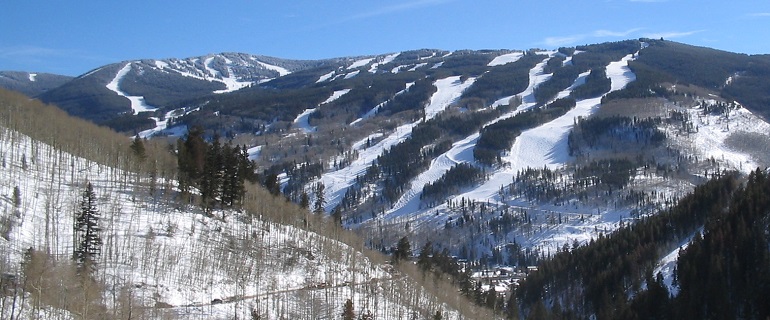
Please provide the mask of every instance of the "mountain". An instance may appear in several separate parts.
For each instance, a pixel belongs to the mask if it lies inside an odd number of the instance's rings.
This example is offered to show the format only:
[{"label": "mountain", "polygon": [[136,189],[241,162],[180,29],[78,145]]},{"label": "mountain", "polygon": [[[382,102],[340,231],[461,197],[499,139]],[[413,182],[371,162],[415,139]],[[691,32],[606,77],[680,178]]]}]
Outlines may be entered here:
[{"label": "mountain", "polygon": [[103,123],[116,118],[121,114],[132,115],[177,103],[181,100],[190,99],[217,93],[225,93],[309,68],[316,68],[331,63],[335,60],[305,61],[291,60],[237,53],[223,53],[183,59],[147,60],[126,61],[100,67],[76,78],[59,87],[39,95],[40,100],[60,106],[71,114],[99,123]]},{"label": "mountain", "polygon": [[37,96],[49,90],[60,86],[72,80],[72,77],[67,76],[44,73],[16,72],[12,71],[0,71],[0,88],[16,91],[20,92],[28,96]]},{"label": "mountain", "polygon": [[[211,212],[190,204],[174,185],[175,161],[162,144],[145,143],[140,156],[124,136],[65,115],[61,110],[0,89],[0,145],[3,149],[0,176],[0,204],[4,209],[0,215],[0,245],[3,294],[0,298],[0,317],[6,319],[61,318],[88,319],[118,319],[153,318],[176,319],[288,318],[297,319],[338,318],[350,299],[352,313],[386,319],[427,318],[441,312],[443,319],[490,318],[489,314],[462,301],[450,284],[436,279],[428,282],[407,267],[396,269],[378,252],[363,250],[362,239],[329,223],[323,216],[312,215],[255,185],[247,186],[246,197],[238,208],[222,208]],[[86,258],[78,252],[87,245],[92,246]]]},{"label": "mountain", "polygon": [[[549,50],[417,50],[363,57],[327,60],[273,75],[228,92],[223,70],[218,80],[204,81],[188,75],[184,79],[213,86],[160,103],[148,86],[133,92],[128,76],[135,70],[162,73],[164,63],[110,65],[57,88],[77,99],[114,99],[125,107],[105,112],[101,122],[124,132],[164,144],[179,156],[179,188],[202,188],[190,201],[212,209],[225,202],[208,188],[220,178],[203,174],[206,163],[217,163],[214,150],[232,150],[232,145],[243,145],[258,170],[257,180],[272,194],[298,204],[363,237],[366,247],[407,259],[399,247],[421,248],[417,264],[425,271],[453,281],[465,296],[493,310],[511,312],[516,305],[524,316],[540,308],[550,310],[569,303],[579,317],[623,318],[623,314],[602,311],[614,300],[640,293],[642,283],[676,292],[674,264],[680,247],[701,241],[698,230],[710,230],[704,211],[690,208],[724,208],[731,198],[716,196],[757,177],[757,169],[770,167],[770,89],[770,62],[767,55],[744,55],[656,39],[640,39]],[[600,282],[557,286],[558,278],[582,279],[562,267],[593,260],[599,253],[632,275],[615,270]],[[522,291],[510,292],[525,277],[512,268],[539,265],[550,271],[525,279]],[[594,305],[581,307],[564,299],[583,289]],[[674,215],[691,218],[686,226],[659,220]],[[648,268],[660,271],[660,279],[644,280]],[[705,193],[704,202],[695,206],[689,195]],[[538,301],[550,287],[556,300]],[[75,103],[86,110],[100,103]],[[202,63],[200,74],[215,75]],[[607,245],[614,238],[625,247]],[[669,227],[677,232],[656,236]],[[603,265],[584,264],[586,271]],[[638,224],[640,232],[625,233]],[[62,90],[79,80],[82,85]]]}]

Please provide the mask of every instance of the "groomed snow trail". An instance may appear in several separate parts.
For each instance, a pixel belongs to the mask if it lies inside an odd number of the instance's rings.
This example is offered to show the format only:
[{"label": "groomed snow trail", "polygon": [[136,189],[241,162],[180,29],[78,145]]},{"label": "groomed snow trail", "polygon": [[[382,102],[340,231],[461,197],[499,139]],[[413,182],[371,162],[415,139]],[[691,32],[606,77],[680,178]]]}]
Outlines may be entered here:
[{"label": "groomed snow trail", "polygon": [[[294,119],[293,123],[293,127],[300,130],[305,133],[315,132],[317,129],[309,124],[309,116],[317,110],[317,108],[311,108],[305,110]],[[333,92],[331,96],[324,101],[319,104],[319,106],[325,104],[330,103],[338,99],[342,96],[348,93],[352,89],[344,89]]]},{"label": "groomed snow trail", "polygon": [[[576,107],[569,111],[563,116],[537,127],[523,132],[515,140],[511,150],[502,160],[510,165],[492,175],[488,181],[472,191],[459,196],[483,201],[487,201],[494,198],[501,186],[509,184],[517,172],[528,167],[537,168],[547,167],[554,168],[561,166],[570,158],[567,147],[567,136],[576,118],[589,116],[598,108],[601,102],[601,97],[577,101]],[[628,62],[635,55],[629,54],[619,61],[611,62],[607,67],[607,74],[611,81],[611,88],[609,92],[619,90],[635,79],[635,75],[628,67]],[[580,81],[579,77],[576,81]]]},{"label": "groomed snow trail", "polygon": [[[419,122],[419,121],[398,126],[395,131],[371,147],[358,149],[359,154],[358,158],[345,168],[323,174],[320,181],[325,187],[326,210],[330,211],[338,204],[348,188],[353,184],[357,176],[363,174],[368,167],[386,150],[409,137],[412,130]],[[464,90],[468,88],[476,79],[470,78],[463,82],[460,81],[460,75],[437,80],[434,84],[438,90],[431,96],[429,105],[425,107],[426,121],[445,109],[459,98]],[[369,136],[353,145],[363,146]]]},{"label": "groomed snow trail", "polygon": [[[395,217],[408,215],[419,214],[421,210],[420,205],[420,197],[423,188],[426,184],[435,182],[445,174],[452,167],[457,164],[466,162],[471,163],[475,161],[473,157],[473,149],[479,137],[479,133],[477,132],[453,144],[452,148],[432,161],[430,166],[427,170],[416,177],[411,183],[409,188],[394,204],[391,209],[386,212],[386,217]],[[536,87],[550,78],[550,74],[544,74],[543,71],[548,59],[548,57],[541,62],[535,65],[529,72],[529,84],[527,88],[517,95],[532,96],[535,88]],[[505,118],[509,117],[534,105],[534,103],[520,106],[519,108],[490,122],[493,123]],[[512,95],[498,100],[492,105],[495,107],[505,104],[516,95]]]},{"label": "groomed snow trail", "polygon": [[135,115],[141,112],[152,111],[158,110],[156,108],[148,105],[145,101],[144,97],[140,96],[131,96],[120,90],[119,85],[122,80],[131,70],[131,62],[128,62],[124,67],[120,69],[116,75],[105,87],[110,90],[121,96],[125,97],[130,100],[132,110],[134,115]]}]

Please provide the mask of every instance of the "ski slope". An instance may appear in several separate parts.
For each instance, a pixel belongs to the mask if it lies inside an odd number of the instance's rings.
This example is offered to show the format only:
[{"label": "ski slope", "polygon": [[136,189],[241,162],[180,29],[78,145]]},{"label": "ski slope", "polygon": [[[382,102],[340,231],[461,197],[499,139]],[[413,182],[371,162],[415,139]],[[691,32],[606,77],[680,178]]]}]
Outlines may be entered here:
[{"label": "ski slope", "polygon": [[[479,137],[479,133],[475,133],[453,144],[452,148],[432,161],[429,169],[419,175],[412,181],[410,186],[407,190],[386,213],[386,217],[400,217],[410,215],[420,215],[422,211],[420,197],[423,188],[426,184],[435,182],[447,171],[457,164],[465,162],[472,163],[476,160],[473,157],[473,150]],[[533,96],[534,89],[540,84],[548,80],[550,76],[543,73],[543,70],[548,60],[548,57],[541,62],[535,65],[529,72],[529,83],[527,88],[517,95],[523,95],[528,97]],[[490,122],[490,124],[512,116],[533,106],[534,102],[527,104],[523,104],[515,110],[504,115]],[[506,102],[516,95],[498,100],[492,107],[497,107],[500,101],[505,100]],[[526,99],[534,101],[534,97]]]},{"label": "ski slope", "polygon": [[[316,131],[316,128],[309,124],[309,119],[310,115],[316,111],[317,107],[315,108],[310,108],[305,110],[296,117],[293,122],[293,128],[298,129],[304,133],[311,133]],[[352,89],[345,89],[339,90],[333,92],[329,98],[319,104],[319,107],[325,104],[330,103],[338,99],[342,96],[348,93]]]},{"label": "ski slope", "polygon": [[521,57],[525,56],[523,52],[514,52],[512,53],[506,54],[495,57],[495,58],[486,65],[490,67],[504,65],[510,63],[512,63],[518,61]]},{"label": "ski slope", "polygon": [[[319,181],[325,186],[325,199],[327,203],[324,209],[328,212],[338,205],[347,188],[353,185],[357,176],[363,174],[370,165],[386,150],[409,137],[412,130],[420,121],[400,125],[390,134],[371,147],[358,149],[359,157],[346,167],[323,174]],[[425,119],[429,120],[445,109],[459,98],[464,90],[468,88],[475,80],[475,78],[469,78],[464,81],[460,81],[460,75],[437,80],[434,84],[438,90],[431,96],[429,104],[425,108]],[[354,144],[363,147],[370,136]]]},{"label": "ski slope", "polygon": [[[364,120],[368,119],[376,115],[382,107],[393,99],[389,99],[377,105],[373,108],[368,111],[364,115],[350,123],[349,125],[355,125],[359,123]],[[408,91],[416,82],[411,82],[406,84],[405,89],[402,90],[396,93],[393,97],[398,96]]]},{"label": "ski slope", "polygon": [[119,95],[129,99],[131,108],[133,110],[133,114],[135,115],[141,112],[154,111],[158,109],[151,106],[146,103],[144,97],[140,96],[131,96],[122,91],[119,87],[120,83],[123,79],[131,70],[131,62],[127,62],[126,65],[119,70],[116,75],[105,87]]}]

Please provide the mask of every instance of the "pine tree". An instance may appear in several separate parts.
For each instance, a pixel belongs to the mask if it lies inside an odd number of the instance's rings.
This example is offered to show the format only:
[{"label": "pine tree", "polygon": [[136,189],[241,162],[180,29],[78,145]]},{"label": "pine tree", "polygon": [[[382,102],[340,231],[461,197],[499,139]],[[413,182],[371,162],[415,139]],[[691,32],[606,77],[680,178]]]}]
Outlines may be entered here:
[{"label": "pine tree", "polygon": [[141,161],[143,161],[147,158],[146,151],[144,144],[142,139],[137,135],[132,142],[130,146],[131,150],[133,151],[135,156]]},{"label": "pine tree", "polygon": [[13,201],[13,205],[15,208],[19,208],[21,205],[21,195],[20,190],[18,186],[15,186],[13,190],[13,194],[12,197]]},{"label": "pine tree", "polygon": [[398,242],[395,250],[393,254],[393,259],[394,263],[404,260],[408,259],[412,254],[411,249],[411,245],[407,237],[403,236]]},{"label": "pine tree", "polygon": [[102,240],[99,234],[101,230],[99,224],[100,214],[96,205],[96,196],[93,190],[92,184],[88,181],[86,188],[83,192],[80,206],[80,210],[76,216],[74,228],[77,246],[74,252],[74,258],[78,266],[80,272],[90,273],[96,270],[96,261],[101,251]]},{"label": "pine tree", "polygon": [[352,300],[351,299],[347,299],[344,305],[343,313],[342,316],[344,320],[354,320],[355,318],[355,313]]},{"label": "pine tree", "polygon": [[326,203],[325,197],[324,193],[325,187],[323,183],[319,182],[316,186],[316,190],[315,192],[316,196],[316,200],[314,206],[314,213],[321,214],[319,213],[324,213],[324,207]]}]

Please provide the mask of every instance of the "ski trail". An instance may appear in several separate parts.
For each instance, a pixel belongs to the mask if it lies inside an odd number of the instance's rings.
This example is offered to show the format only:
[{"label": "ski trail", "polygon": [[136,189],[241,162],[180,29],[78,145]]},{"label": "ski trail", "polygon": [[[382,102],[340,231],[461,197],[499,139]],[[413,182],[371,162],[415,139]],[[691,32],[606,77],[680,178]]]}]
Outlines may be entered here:
[{"label": "ski trail", "polygon": [[129,99],[131,108],[133,110],[133,114],[135,115],[141,112],[154,111],[158,109],[151,106],[146,103],[144,97],[140,96],[131,96],[120,90],[119,85],[122,80],[131,70],[131,62],[128,62],[124,67],[120,69],[116,75],[105,87],[119,95]]},{"label": "ski trail", "polygon": [[[501,186],[509,185],[517,172],[528,167],[539,168],[545,167],[554,168],[561,166],[570,158],[567,147],[567,136],[577,117],[586,117],[592,114],[599,106],[601,102],[601,97],[597,97],[578,101],[576,107],[560,117],[547,123],[532,129],[524,131],[515,141],[509,154],[503,157],[508,166],[492,175],[486,182],[474,190],[458,196],[486,201],[495,197]],[[611,62],[607,67],[607,74],[611,81],[611,88],[609,92],[619,90],[635,79],[635,75],[628,67],[628,63],[634,55],[630,53],[619,61]],[[564,91],[575,87],[575,84]],[[579,77],[576,81],[582,81]]]},{"label": "ski trail", "polygon": [[[473,149],[479,137],[479,133],[477,132],[453,144],[452,148],[432,161],[430,167],[413,180],[410,187],[396,202],[391,209],[386,212],[386,216],[402,216],[415,213],[421,210],[420,205],[420,197],[424,185],[435,182],[454,165],[465,162],[474,162],[473,153]],[[508,101],[515,96],[531,96],[537,86],[549,79],[551,75],[544,74],[543,70],[550,56],[534,66],[529,72],[529,84],[527,88],[519,94],[511,96],[498,100],[493,106],[496,107],[498,102],[502,100]],[[486,124],[487,125],[512,116],[531,107],[535,103],[531,103],[526,105],[522,105],[517,109],[502,116]]]},{"label": "ski trail", "polygon": [[[325,189],[326,211],[331,210],[338,204],[348,188],[354,183],[357,176],[363,174],[368,167],[386,150],[409,137],[413,128],[419,124],[421,120],[396,127],[395,131],[371,147],[359,150],[359,157],[345,168],[323,174],[320,180],[324,185]],[[460,82],[460,75],[437,80],[434,84],[438,90],[431,96],[429,105],[425,107],[425,121],[429,120],[445,109],[459,98],[464,90],[468,88],[476,79],[470,78]],[[363,146],[368,137],[354,144]]]},{"label": "ski trail", "polygon": [[[309,116],[317,110],[317,107],[307,109],[297,116],[293,122],[293,127],[301,130],[302,132],[307,133],[316,132],[316,127],[311,126],[309,123]],[[344,89],[333,92],[331,96],[324,101],[319,104],[319,106],[332,102],[336,100],[342,96],[348,93],[351,89]]]},{"label": "ski trail", "polygon": [[[389,99],[379,104],[370,110],[365,114],[361,117],[355,120],[348,125],[355,125],[360,122],[366,119],[368,119],[372,117],[377,114],[382,107],[392,100],[393,99]],[[414,82],[409,82],[411,83],[407,83],[405,89],[398,92],[394,95],[394,97],[402,94],[409,91],[408,90],[416,83]]]}]

